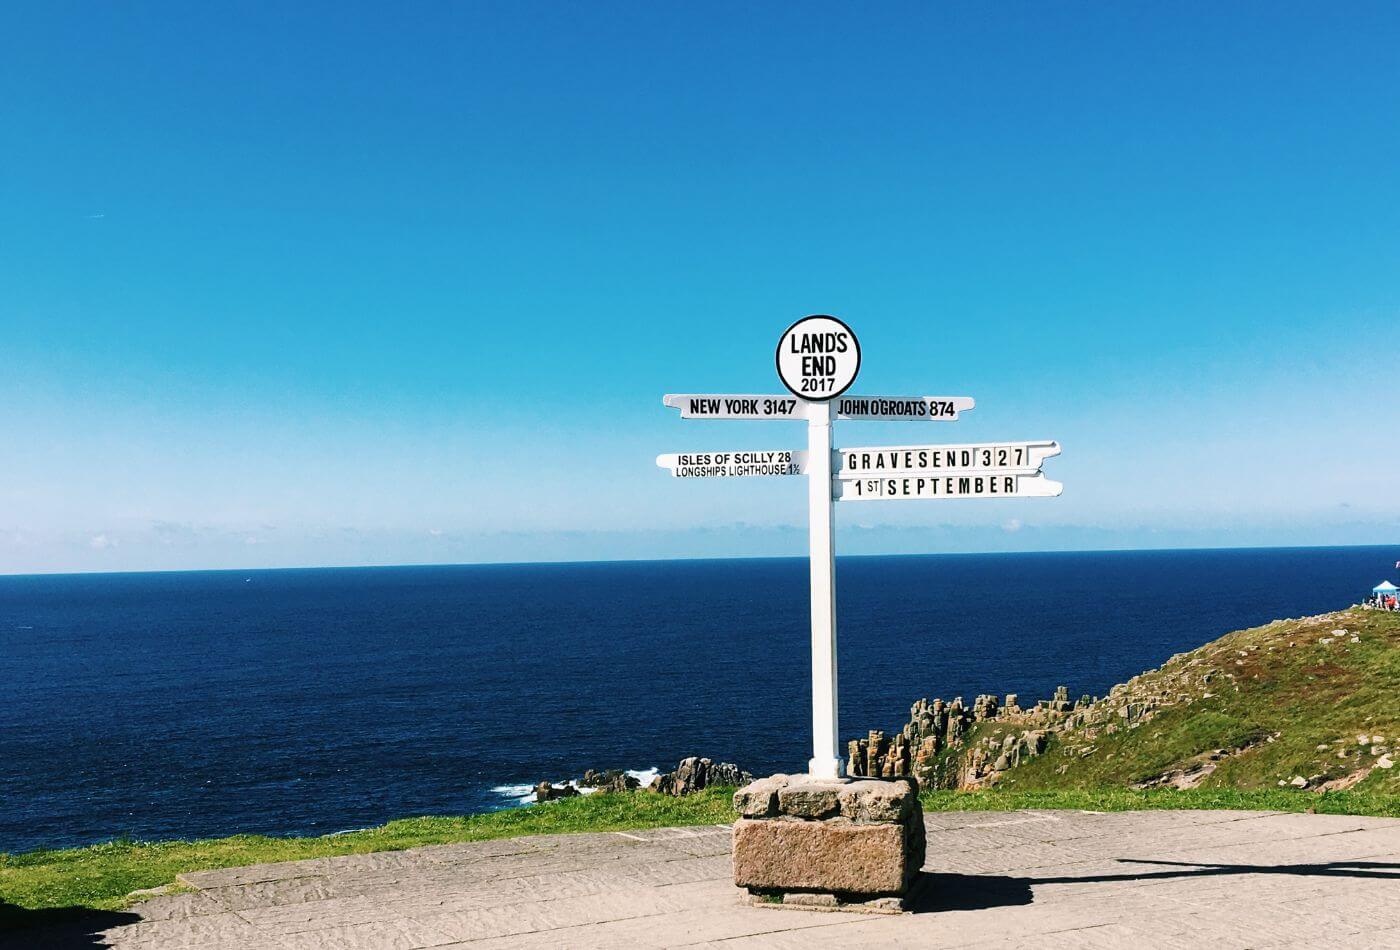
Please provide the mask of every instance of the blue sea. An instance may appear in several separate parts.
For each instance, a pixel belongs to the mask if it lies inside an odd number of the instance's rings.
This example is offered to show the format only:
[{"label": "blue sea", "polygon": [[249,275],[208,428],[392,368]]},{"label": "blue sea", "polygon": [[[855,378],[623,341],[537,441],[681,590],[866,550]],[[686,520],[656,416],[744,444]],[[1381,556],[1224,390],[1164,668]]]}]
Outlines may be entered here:
[{"label": "blue sea", "polygon": [[[362,827],[409,815],[476,812],[515,804],[529,783],[575,777],[587,768],[668,769],[684,755],[701,754],[736,762],[755,773],[802,770],[809,753],[807,570],[805,559],[687,561],[0,577],[0,851],[80,845],[122,836],[151,839],[237,833],[318,834]],[[1023,702],[1048,696],[1059,683],[1092,694],[1234,628],[1345,607],[1393,572],[1396,548],[1286,549],[841,558],[837,567],[842,738],[901,725],[911,702],[922,696],[1018,692]]]}]

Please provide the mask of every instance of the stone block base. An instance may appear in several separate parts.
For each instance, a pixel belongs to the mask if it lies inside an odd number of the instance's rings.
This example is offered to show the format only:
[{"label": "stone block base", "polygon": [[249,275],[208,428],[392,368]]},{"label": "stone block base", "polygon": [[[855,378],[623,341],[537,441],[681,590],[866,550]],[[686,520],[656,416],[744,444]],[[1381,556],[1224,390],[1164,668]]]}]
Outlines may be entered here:
[{"label": "stone block base", "polygon": [[824,912],[852,912],[872,914],[898,914],[910,911],[914,903],[921,898],[929,877],[920,873],[902,895],[894,896],[864,897],[857,895],[814,892],[754,893],[745,888],[738,888],[741,903],[761,908],[802,910]]},{"label": "stone block base", "polygon": [[743,815],[734,826],[733,862],[736,885],[746,889],[759,906],[798,906],[808,909],[865,909],[889,914],[903,909],[902,900],[918,875],[924,861],[925,835],[916,782],[911,779],[813,779],[807,776],[776,776],[754,782],[735,793],[735,806]]}]

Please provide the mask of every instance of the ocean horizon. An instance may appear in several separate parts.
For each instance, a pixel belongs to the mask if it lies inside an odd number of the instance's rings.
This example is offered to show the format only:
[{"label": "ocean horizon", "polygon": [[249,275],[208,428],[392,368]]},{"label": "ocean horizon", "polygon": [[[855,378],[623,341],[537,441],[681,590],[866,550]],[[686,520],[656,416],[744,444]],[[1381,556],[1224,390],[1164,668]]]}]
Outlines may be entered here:
[{"label": "ocean horizon", "polygon": [[[645,777],[692,753],[735,762],[754,773],[801,770],[809,753],[807,559],[794,557],[26,575],[0,575],[0,672],[11,700],[0,708],[0,852],[83,845],[118,837],[161,839],[248,833],[321,835],[417,814],[460,814],[516,805],[536,781],[576,779],[587,768],[620,768]],[[1235,628],[1345,607],[1393,572],[1394,546],[856,556],[837,558],[841,738],[897,727],[920,697],[1018,693],[1023,703],[1048,696],[1057,685],[1090,695]]]},{"label": "ocean horizon", "polygon": [[[550,560],[375,562],[324,565],[290,564],[258,567],[246,566],[199,568],[157,568],[114,571],[99,570],[0,571],[0,578],[22,578],[191,574],[252,574],[303,571],[361,570],[431,568],[515,567],[688,562],[800,561],[804,565],[809,562],[806,553],[790,554],[663,556],[645,558],[627,557],[581,558]],[[1394,551],[1400,556],[1400,542],[1393,544],[1276,545],[1207,546],[1193,545],[1154,547],[1104,547],[1009,551],[998,550],[957,552],[838,553],[836,561],[913,557],[1004,557],[1050,555],[1089,555],[1177,553],[1360,550]]]}]

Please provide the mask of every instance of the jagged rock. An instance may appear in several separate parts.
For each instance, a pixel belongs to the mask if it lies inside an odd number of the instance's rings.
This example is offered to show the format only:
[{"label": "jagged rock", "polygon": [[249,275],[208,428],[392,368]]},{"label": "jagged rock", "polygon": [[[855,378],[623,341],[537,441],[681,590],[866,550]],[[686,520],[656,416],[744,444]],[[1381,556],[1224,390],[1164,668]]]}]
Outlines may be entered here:
[{"label": "jagged rock", "polygon": [[711,759],[691,756],[681,760],[674,771],[659,776],[649,787],[658,793],[682,796],[712,786],[747,786],[753,779],[752,775],[732,763],[715,763]]},{"label": "jagged rock", "polygon": [[752,781],[753,776],[733,763],[716,763],[711,766],[706,784],[724,786],[742,786]]},{"label": "jagged rock", "polygon": [[535,788],[535,797],[537,802],[546,802],[580,795],[579,789],[569,784],[556,786],[548,781],[541,781]]},{"label": "jagged rock", "polygon": [[[1002,703],[993,695],[979,694],[969,709],[960,696],[945,704],[941,699],[921,699],[911,706],[909,719],[899,731],[888,737],[881,731],[872,729],[864,739],[851,740],[847,747],[847,774],[853,776],[888,777],[911,776],[933,787],[962,786],[964,780],[947,774],[940,775],[940,756],[946,750],[962,748],[971,729],[979,723],[1004,723],[1031,727],[1018,735],[1007,735],[998,740],[997,748],[963,763],[963,773],[971,782],[995,781],[998,773],[1014,767],[1026,756],[1040,755],[1047,748],[1049,731],[1061,729],[1067,721],[1083,726],[1080,718],[1067,716],[1071,708],[1067,687],[1061,686],[1055,691],[1055,699],[1042,701],[1030,710],[1021,708],[1017,694],[1007,694]],[[1079,702],[1087,708],[1092,704],[1087,695]]]},{"label": "jagged rock", "polygon": [[580,781],[581,786],[595,788],[602,792],[613,792],[626,791],[638,788],[640,784],[639,780],[620,770],[613,770],[599,771],[590,769],[584,773]]},{"label": "jagged rock", "polygon": [[989,695],[978,695],[974,701],[973,710],[973,720],[979,722],[997,718],[997,697]]}]

